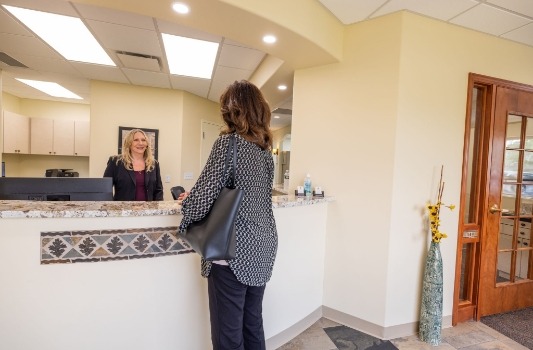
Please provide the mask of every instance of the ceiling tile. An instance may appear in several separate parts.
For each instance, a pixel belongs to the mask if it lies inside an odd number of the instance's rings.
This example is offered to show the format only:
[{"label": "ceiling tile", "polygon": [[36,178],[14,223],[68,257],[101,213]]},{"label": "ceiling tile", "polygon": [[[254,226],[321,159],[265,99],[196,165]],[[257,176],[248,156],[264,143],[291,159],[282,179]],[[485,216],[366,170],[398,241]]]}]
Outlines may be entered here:
[{"label": "ceiling tile", "polygon": [[487,0],[487,3],[493,4],[505,9],[518,13],[524,14],[533,18],[533,4],[531,0]]},{"label": "ceiling tile", "polygon": [[81,78],[82,76],[69,62],[62,59],[49,58],[45,57],[36,56],[28,55],[20,55],[16,54],[12,56],[31,69],[36,70],[43,72],[50,72],[55,73],[66,74],[79,77]]},{"label": "ceiling tile", "polygon": [[91,20],[87,20],[88,24],[100,43],[107,49],[117,50],[148,55],[156,56],[160,57],[163,53],[159,44],[159,38],[156,32],[150,30],[135,28],[114,24]]},{"label": "ceiling tile", "polygon": [[318,0],[327,8],[344,24],[350,24],[367,19],[369,16],[381,6],[387,2],[387,0],[375,0],[371,1],[365,0],[353,0],[349,1],[339,0]]},{"label": "ceiling tile", "polygon": [[93,64],[89,64],[78,62],[72,62],[72,64],[76,70],[78,70],[85,78],[91,79],[116,82],[128,84],[129,82],[124,75],[121,70],[117,67],[97,65]]},{"label": "ceiling tile", "polygon": [[476,30],[499,36],[510,31],[520,27],[531,21],[526,18],[509,13],[494,7],[482,4],[454,18],[449,22]]},{"label": "ceiling tile", "polygon": [[62,0],[42,0],[38,1],[32,0],[2,0],[2,4],[4,4],[17,7],[26,8],[39,11],[46,12],[54,13],[62,15],[77,17],[78,15],[74,8],[71,6],[70,2]]},{"label": "ceiling tile", "polygon": [[507,38],[511,40],[515,41],[528,45],[533,46],[533,23],[531,23],[527,25],[502,35],[503,38]]},{"label": "ceiling tile", "polygon": [[155,31],[154,20],[150,17],[132,13],[120,11],[84,4],[72,4],[80,13],[83,18],[91,20],[116,24],[137,28]]},{"label": "ceiling tile", "polygon": [[0,33],[0,50],[9,54],[14,57],[18,54],[37,56],[59,59],[63,58],[55,51],[51,49],[40,40],[34,37]]},{"label": "ceiling tile", "polygon": [[137,85],[154,87],[163,88],[172,88],[169,80],[168,74],[131,69],[122,69],[124,73],[132,84]]},{"label": "ceiling tile", "polygon": [[229,67],[240,68],[246,70],[250,70],[254,71],[263,59],[265,55],[263,52],[253,49],[238,46],[223,44],[218,61],[218,65]]},{"label": "ceiling tile", "polygon": [[474,0],[433,0],[429,1],[411,0],[391,0],[384,5],[371,15],[372,17],[376,17],[399,11],[408,9],[409,11],[442,20],[446,21],[471,8],[479,4],[479,2]]},{"label": "ceiling tile", "polygon": [[186,37],[207,41],[220,43],[222,40],[221,36],[209,33],[192,28],[188,27],[158,19],[157,23],[159,31],[162,33]]},{"label": "ceiling tile", "polygon": [[0,33],[7,33],[28,36],[34,36],[25,26],[21,25],[18,21],[14,20],[4,7],[0,6]]},{"label": "ceiling tile", "polygon": [[210,86],[210,80],[197,78],[187,77],[183,76],[171,75],[170,77],[172,88],[177,89],[184,90],[197,95],[201,97],[207,98],[208,93]]},{"label": "ceiling tile", "polygon": [[208,98],[211,100],[218,101],[220,96],[227,86],[231,84],[236,80],[249,79],[249,78],[253,71],[221,66],[217,66],[215,71]]}]

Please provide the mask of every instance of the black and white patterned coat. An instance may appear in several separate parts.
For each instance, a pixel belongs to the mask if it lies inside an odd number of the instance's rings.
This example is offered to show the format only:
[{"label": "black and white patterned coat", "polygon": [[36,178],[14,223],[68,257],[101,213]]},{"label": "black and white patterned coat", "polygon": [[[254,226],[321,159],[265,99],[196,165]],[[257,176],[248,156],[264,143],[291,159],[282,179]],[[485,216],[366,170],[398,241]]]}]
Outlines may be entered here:
[{"label": "black and white patterned coat", "polygon": [[[235,139],[237,144],[237,163],[235,175],[235,187],[243,189],[244,194],[236,222],[236,258],[228,261],[230,268],[241,283],[252,286],[261,286],[266,284],[271,276],[276,255],[278,240],[276,226],[272,208],[272,190],[274,167],[272,156],[268,150],[262,150],[259,146],[237,135]],[[205,166],[187,198],[182,202],[182,210],[183,218],[179,230],[185,230],[189,223],[202,219],[208,212],[223,186],[229,184],[229,173],[234,164],[230,161],[225,174],[223,175],[230,135],[222,135],[215,142]],[[201,274],[205,277],[209,276],[212,263],[202,259]]]}]

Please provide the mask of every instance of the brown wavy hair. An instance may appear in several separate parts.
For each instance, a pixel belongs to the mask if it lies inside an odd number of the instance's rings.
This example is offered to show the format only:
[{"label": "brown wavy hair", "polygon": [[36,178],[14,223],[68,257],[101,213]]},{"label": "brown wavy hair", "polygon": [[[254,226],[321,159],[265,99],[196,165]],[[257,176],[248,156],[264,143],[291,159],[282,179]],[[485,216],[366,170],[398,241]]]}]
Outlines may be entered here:
[{"label": "brown wavy hair", "polygon": [[253,84],[245,80],[236,81],[227,87],[220,97],[220,102],[222,117],[227,127],[221,132],[226,134],[235,132],[243,137],[247,140],[256,144],[264,150],[270,150],[272,147],[272,134],[270,130],[271,112],[268,104],[260,90]]},{"label": "brown wavy hair", "polygon": [[151,143],[150,139],[143,130],[139,129],[132,129],[126,136],[123,142],[122,150],[122,154],[117,161],[122,160],[127,170],[133,170],[133,161],[130,148],[133,142],[134,136],[137,133],[142,133],[147,141],[147,147],[144,152],[143,156],[145,163],[145,167],[147,172],[151,171],[155,168],[155,164],[156,160],[153,156]]}]

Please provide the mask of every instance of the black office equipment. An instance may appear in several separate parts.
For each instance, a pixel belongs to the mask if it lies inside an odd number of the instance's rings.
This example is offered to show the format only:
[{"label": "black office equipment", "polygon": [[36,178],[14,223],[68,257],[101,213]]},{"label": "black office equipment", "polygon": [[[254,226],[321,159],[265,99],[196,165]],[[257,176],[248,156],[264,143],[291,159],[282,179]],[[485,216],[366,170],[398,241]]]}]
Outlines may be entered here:
[{"label": "black office equipment", "polygon": [[113,195],[112,178],[90,178],[68,177],[29,178],[19,177],[4,177],[0,179],[0,200],[23,200],[46,201],[113,201]]}]

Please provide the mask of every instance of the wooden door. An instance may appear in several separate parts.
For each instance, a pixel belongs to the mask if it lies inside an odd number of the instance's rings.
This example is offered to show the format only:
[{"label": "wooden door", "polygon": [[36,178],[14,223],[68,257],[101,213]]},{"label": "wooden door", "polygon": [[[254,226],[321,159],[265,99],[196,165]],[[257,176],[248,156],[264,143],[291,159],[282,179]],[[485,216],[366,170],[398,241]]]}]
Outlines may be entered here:
[{"label": "wooden door", "polygon": [[483,231],[480,264],[479,317],[533,306],[533,249],[530,244],[532,236],[531,224],[533,217],[533,92],[505,86],[496,86],[494,114],[491,142],[491,149],[488,154],[488,172],[489,170],[486,222],[486,227]]}]

